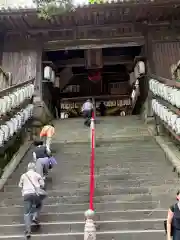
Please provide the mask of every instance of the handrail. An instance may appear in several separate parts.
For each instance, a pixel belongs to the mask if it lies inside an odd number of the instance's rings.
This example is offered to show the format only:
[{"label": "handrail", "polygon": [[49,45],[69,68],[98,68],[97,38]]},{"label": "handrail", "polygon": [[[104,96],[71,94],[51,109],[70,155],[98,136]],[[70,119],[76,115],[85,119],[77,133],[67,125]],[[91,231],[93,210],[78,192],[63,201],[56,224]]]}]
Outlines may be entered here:
[{"label": "handrail", "polygon": [[10,92],[15,89],[22,87],[25,85],[30,84],[28,83],[33,83],[35,80],[35,78],[33,78],[24,82],[22,82],[18,84],[14,85],[0,91],[0,97],[2,97],[6,94]]},{"label": "handrail", "polygon": [[95,216],[94,207],[94,201],[95,183],[95,176],[94,178],[95,170],[95,133],[94,116],[94,112],[93,110],[92,115],[90,128],[91,142],[91,149],[90,168],[90,182],[89,207],[89,211],[88,209],[85,213],[86,221],[85,220],[84,234],[84,240],[86,240],[91,239],[96,240],[96,227],[94,221],[94,214]]},{"label": "handrail", "polygon": [[180,110],[175,106],[171,105],[171,104],[160,97],[159,96],[155,96],[151,91],[153,97],[157,99],[161,104],[165,106],[173,112],[179,116],[180,116]]},{"label": "handrail", "polygon": [[150,73],[149,78],[152,78],[159,81],[160,82],[172,87],[175,87],[180,88],[180,82],[178,82],[174,80],[164,78],[153,74],[151,74]]}]

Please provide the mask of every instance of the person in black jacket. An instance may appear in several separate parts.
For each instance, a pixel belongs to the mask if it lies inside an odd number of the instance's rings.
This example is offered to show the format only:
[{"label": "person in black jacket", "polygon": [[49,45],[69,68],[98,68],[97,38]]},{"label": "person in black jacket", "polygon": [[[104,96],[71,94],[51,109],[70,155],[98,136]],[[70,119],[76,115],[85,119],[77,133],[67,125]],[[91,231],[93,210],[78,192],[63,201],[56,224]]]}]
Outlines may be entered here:
[{"label": "person in black jacket", "polygon": [[106,107],[103,101],[102,101],[99,106],[99,108],[101,116],[105,116],[106,112]]},{"label": "person in black jacket", "polygon": [[180,191],[177,192],[176,200],[177,198],[177,203],[176,203],[170,207],[168,211],[167,222],[167,240],[172,240],[170,239],[176,240],[180,240]]},{"label": "person in black jacket", "polygon": [[36,164],[36,172],[39,173],[45,180],[45,176],[48,174],[48,170],[50,169],[50,162],[51,152],[47,149],[46,145],[44,145],[42,140],[37,140],[34,142],[35,148],[33,152],[33,158]]}]

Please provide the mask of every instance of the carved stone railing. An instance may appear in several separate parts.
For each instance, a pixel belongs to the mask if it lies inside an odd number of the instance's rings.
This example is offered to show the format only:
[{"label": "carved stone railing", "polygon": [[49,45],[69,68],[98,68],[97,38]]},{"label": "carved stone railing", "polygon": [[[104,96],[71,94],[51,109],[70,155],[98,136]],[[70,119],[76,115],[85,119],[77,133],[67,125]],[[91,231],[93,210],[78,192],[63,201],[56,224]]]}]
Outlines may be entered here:
[{"label": "carved stone railing", "polygon": [[34,83],[34,79],[27,81],[0,91],[0,176],[3,171],[3,169],[17,151],[23,142],[27,132],[29,128],[30,121],[33,115],[33,105]]},{"label": "carved stone railing", "polygon": [[180,83],[179,83],[175,81],[155,76],[152,76],[149,81],[149,89],[151,94],[152,108],[155,120],[156,130],[157,135],[161,134],[160,130],[162,126],[179,142],[180,140],[180,87]]}]

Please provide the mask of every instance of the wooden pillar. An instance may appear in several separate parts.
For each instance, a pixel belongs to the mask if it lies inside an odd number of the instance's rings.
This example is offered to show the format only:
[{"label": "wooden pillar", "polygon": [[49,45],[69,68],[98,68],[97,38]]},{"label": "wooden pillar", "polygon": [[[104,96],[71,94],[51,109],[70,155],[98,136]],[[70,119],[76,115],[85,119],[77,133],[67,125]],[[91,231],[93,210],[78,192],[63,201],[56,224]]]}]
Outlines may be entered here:
[{"label": "wooden pillar", "polygon": [[[148,75],[155,72],[155,64],[153,60],[153,40],[152,33],[148,27],[147,25],[144,32],[145,38],[145,40],[144,53],[147,60],[146,62],[147,74]],[[152,117],[153,115],[151,104],[152,96],[148,93],[148,95],[146,103],[146,109],[147,117]],[[149,85],[149,78],[147,77],[145,78],[147,90],[148,92]]]},{"label": "wooden pillar", "polygon": [[96,49],[89,49],[85,50],[86,67],[88,69],[95,69],[102,68],[103,64],[102,59],[102,49],[100,48]]},{"label": "wooden pillar", "polygon": [[36,66],[36,76],[35,87],[35,91],[36,95],[38,95],[42,100],[42,48],[38,48],[40,49],[37,49],[37,53]]},{"label": "wooden pillar", "polygon": [[2,60],[4,45],[4,34],[2,33],[0,33],[0,66],[2,66]]}]

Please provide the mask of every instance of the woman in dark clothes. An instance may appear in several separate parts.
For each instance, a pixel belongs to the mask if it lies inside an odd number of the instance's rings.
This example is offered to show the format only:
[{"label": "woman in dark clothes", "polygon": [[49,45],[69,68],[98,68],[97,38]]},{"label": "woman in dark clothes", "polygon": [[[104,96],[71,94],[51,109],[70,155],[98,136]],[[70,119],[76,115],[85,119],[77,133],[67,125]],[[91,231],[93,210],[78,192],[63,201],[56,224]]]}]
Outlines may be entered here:
[{"label": "woman in dark clothes", "polygon": [[168,211],[167,222],[167,240],[172,240],[170,239],[176,240],[180,240],[180,191],[178,191],[177,194],[176,199],[177,197],[177,203],[170,207]]}]

